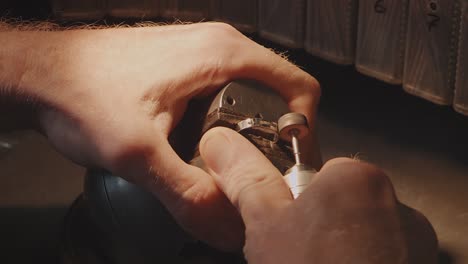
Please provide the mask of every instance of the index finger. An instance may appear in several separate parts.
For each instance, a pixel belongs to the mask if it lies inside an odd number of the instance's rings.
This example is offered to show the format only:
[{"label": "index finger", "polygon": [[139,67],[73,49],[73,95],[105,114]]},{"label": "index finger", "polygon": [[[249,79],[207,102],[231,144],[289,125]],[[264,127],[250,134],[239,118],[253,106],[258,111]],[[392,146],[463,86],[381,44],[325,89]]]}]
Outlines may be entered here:
[{"label": "index finger", "polygon": [[243,52],[234,56],[226,70],[231,71],[231,75],[239,78],[254,79],[267,85],[277,92],[286,100],[291,111],[301,113],[305,115],[311,128],[309,135],[301,140],[301,144],[303,146],[303,158],[306,163],[313,166],[318,170],[322,164],[316,132],[316,121],[317,110],[321,94],[320,84],[315,78],[281,56],[270,50],[250,40],[243,43],[252,47],[243,49]]},{"label": "index finger", "polygon": [[231,26],[223,23],[204,23],[183,26],[191,30],[197,28],[208,29],[203,31],[202,39],[198,34],[196,40],[199,47],[193,51],[194,54],[192,60],[200,62],[196,72],[203,77],[194,84],[192,79],[184,86],[193,87],[187,91],[187,97],[209,94],[229,82],[240,79],[251,79],[268,86],[279,94],[287,103],[291,111],[301,113],[305,115],[311,128],[310,136],[306,138],[301,142],[304,146],[304,160],[318,169],[322,165],[315,134],[316,114],[321,92],[319,83],[315,78],[281,56],[248,38]]}]

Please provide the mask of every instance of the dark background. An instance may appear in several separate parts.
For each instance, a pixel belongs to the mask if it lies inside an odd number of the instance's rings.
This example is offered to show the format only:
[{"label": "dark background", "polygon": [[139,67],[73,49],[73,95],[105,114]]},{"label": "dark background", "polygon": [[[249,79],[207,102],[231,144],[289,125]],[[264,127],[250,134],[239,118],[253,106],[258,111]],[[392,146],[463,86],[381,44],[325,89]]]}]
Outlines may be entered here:
[{"label": "dark background", "polygon": [[[389,174],[402,201],[422,211],[433,224],[438,234],[442,251],[440,263],[468,263],[468,192],[468,166],[466,150],[468,150],[468,118],[453,111],[451,107],[439,106],[405,93],[400,86],[392,86],[357,73],[352,66],[338,66],[313,57],[301,50],[289,50],[253,35],[255,40],[278,51],[286,51],[291,60],[316,77],[321,83],[323,92],[319,112],[319,134],[324,160],[339,156],[358,156],[362,159],[378,164]],[[0,160],[0,262],[5,263],[57,262],[61,243],[59,239],[64,217],[70,204],[81,191],[83,168],[78,167],[63,159],[48,146],[45,140],[36,134],[28,132],[20,136],[20,144],[7,156]],[[47,1],[0,1],[0,13],[5,17],[28,19],[52,19]]]}]

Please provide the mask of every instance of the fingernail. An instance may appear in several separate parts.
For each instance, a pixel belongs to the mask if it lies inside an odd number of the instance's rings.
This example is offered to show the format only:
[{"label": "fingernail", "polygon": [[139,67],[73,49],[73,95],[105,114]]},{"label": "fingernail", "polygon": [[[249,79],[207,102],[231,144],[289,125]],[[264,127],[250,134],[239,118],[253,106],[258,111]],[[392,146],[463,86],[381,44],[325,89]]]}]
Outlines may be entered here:
[{"label": "fingernail", "polygon": [[223,129],[218,129],[214,128],[207,132],[203,137],[201,142],[200,149],[201,155],[207,167],[217,174],[221,174],[223,170],[224,170],[230,165],[232,157],[232,152],[231,150],[232,146],[228,136]]}]

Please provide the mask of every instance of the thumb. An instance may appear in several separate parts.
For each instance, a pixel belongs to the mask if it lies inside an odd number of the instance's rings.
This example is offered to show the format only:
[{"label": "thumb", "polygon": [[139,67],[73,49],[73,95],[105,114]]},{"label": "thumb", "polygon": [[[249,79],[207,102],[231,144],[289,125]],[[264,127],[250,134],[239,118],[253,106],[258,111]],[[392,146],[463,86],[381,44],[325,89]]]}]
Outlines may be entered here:
[{"label": "thumb", "polygon": [[246,225],[249,221],[257,221],[284,206],[288,204],[293,200],[289,190],[280,173],[260,151],[244,137],[230,129],[219,127],[210,130],[205,134],[201,140],[200,147],[200,152],[209,172],[214,178],[216,183],[219,187],[226,195],[231,202],[239,211]]}]

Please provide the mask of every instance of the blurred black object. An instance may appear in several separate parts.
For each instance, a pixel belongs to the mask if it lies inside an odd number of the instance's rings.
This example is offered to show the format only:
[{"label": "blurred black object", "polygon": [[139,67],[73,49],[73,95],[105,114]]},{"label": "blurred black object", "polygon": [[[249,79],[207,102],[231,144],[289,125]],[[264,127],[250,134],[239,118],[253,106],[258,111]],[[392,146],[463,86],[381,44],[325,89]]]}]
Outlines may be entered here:
[{"label": "blurred black object", "polygon": [[128,182],[105,171],[90,171],[86,177],[84,194],[77,198],[66,217],[62,238],[62,264],[115,264],[138,263],[144,264],[165,263],[210,263],[242,264],[243,260],[241,254],[233,254],[220,252],[203,243],[190,238],[177,224],[161,203],[153,195],[137,186]]}]

